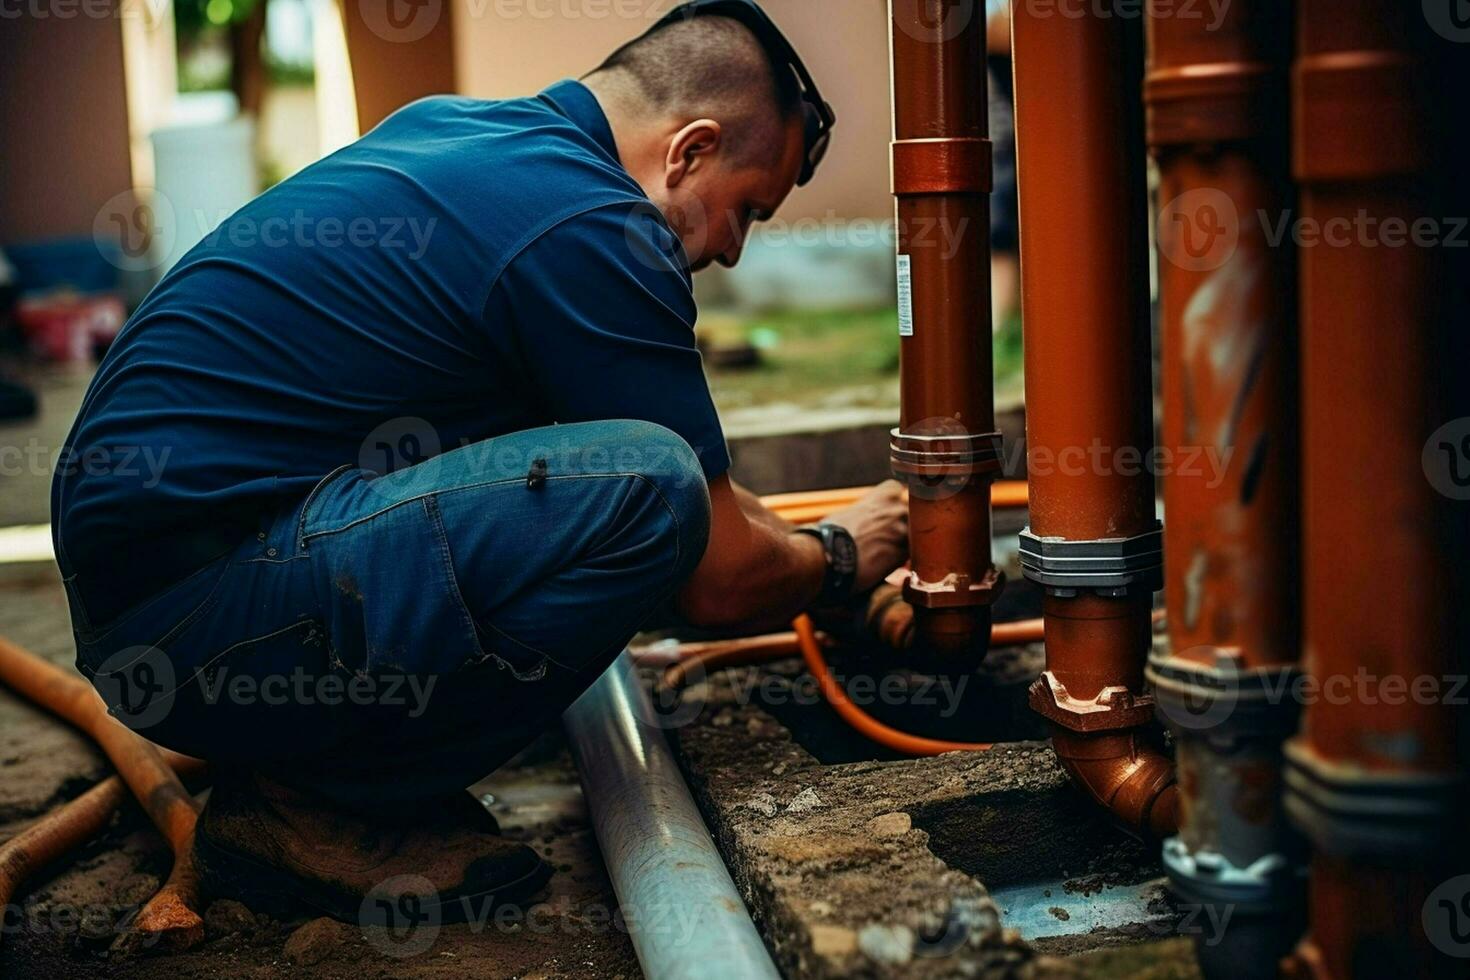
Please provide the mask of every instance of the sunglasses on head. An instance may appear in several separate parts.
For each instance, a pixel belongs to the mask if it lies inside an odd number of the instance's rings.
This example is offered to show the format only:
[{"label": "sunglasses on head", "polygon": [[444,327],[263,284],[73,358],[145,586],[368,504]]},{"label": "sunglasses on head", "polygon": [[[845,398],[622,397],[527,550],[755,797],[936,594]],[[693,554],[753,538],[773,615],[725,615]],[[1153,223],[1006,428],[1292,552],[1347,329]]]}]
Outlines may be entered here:
[{"label": "sunglasses on head", "polygon": [[751,31],[768,54],[778,71],[784,66],[793,73],[798,85],[803,108],[805,132],[805,159],[796,186],[803,186],[810,182],[827,151],[836,119],[831,105],[823,100],[810,74],[790,43],[762,8],[753,0],[691,0],[669,12],[639,38],[645,38],[672,23],[700,16],[723,16],[737,21]]}]

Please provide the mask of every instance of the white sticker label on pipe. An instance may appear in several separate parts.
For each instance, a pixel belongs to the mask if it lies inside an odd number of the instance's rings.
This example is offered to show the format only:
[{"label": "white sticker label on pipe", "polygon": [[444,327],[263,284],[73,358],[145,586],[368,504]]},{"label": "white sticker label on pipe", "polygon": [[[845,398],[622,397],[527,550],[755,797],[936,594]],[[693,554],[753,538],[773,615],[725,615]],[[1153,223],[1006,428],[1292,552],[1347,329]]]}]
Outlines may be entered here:
[{"label": "white sticker label on pipe", "polygon": [[911,268],[911,260],[909,255],[899,254],[897,258],[897,286],[899,333],[902,337],[912,336],[914,332],[912,301]]}]

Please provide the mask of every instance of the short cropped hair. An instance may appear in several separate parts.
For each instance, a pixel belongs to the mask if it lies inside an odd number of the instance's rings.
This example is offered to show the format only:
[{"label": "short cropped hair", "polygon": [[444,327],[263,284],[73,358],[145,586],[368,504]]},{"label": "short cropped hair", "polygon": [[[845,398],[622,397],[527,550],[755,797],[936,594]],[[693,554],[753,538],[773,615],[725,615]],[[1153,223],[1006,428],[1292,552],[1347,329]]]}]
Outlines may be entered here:
[{"label": "short cropped hair", "polygon": [[719,16],[703,16],[674,22],[613,52],[592,74],[609,73],[628,83],[624,93],[642,101],[652,111],[721,121],[732,153],[742,161],[766,160],[782,151],[785,125],[800,114],[800,90],[789,68],[776,65],[753,33],[737,20]]}]

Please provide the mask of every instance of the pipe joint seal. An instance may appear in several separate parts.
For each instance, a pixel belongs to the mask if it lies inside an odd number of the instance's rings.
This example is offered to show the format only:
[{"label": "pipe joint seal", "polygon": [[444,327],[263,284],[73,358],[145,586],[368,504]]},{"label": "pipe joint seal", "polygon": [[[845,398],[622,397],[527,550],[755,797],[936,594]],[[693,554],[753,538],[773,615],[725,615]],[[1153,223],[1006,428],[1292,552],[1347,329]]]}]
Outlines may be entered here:
[{"label": "pipe joint seal", "polygon": [[1457,813],[1465,791],[1464,777],[1456,773],[1415,770],[1368,770],[1351,762],[1341,762],[1322,756],[1301,736],[1285,743],[1285,809],[1292,822],[1320,851],[1347,858],[1362,856],[1428,858],[1444,851],[1462,829]]},{"label": "pipe joint seal", "polygon": [[1071,731],[1083,734],[1145,727],[1152,722],[1155,708],[1154,696],[1141,692],[1134,692],[1122,685],[1106,687],[1091,699],[1074,697],[1053,671],[1047,670],[1033,683],[1029,691],[1029,702],[1032,709],[1049,721]]},{"label": "pipe joint seal", "polygon": [[892,145],[892,192],[898,196],[945,194],[990,194],[993,186],[991,141],[985,138],[965,137],[934,138],[897,140]]},{"label": "pipe joint seal", "polygon": [[941,434],[936,435],[906,434],[896,428],[891,431],[890,448],[891,469],[895,478],[920,495],[941,487],[947,490],[961,489],[977,478],[991,481],[998,476],[1002,467],[1002,436],[1000,432]]},{"label": "pipe joint seal", "polygon": [[1155,527],[1150,531],[1130,537],[1089,540],[1069,540],[1058,537],[1042,537],[1034,534],[1028,526],[1020,534],[1020,561],[1025,577],[1045,587],[1053,595],[1072,596],[1084,589],[1111,596],[1122,595],[1134,590],[1155,591],[1163,587],[1163,535],[1161,522],[1155,521]]},{"label": "pipe joint seal", "polygon": [[1295,696],[1295,683],[1302,673],[1296,664],[1286,663],[1257,668],[1246,668],[1238,648],[1200,647],[1184,652],[1191,657],[1155,652],[1151,654],[1144,674],[1153,691],[1159,718],[1177,737],[1204,740],[1220,752],[1230,753],[1245,743],[1269,742],[1279,744],[1296,732],[1301,705]]},{"label": "pipe joint seal", "polygon": [[927,582],[920,579],[917,572],[911,571],[903,587],[903,598],[913,606],[928,609],[949,609],[991,605],[1004,590],[1005,574],[991,565],[978,580],[961,573],[953,573],[936,582]]},{"label": "pipe joint seal", "polygon": [[1289,126],[1284,108],[1289,101],[1287,73],[1266,63],[1241,61],[1177,66],[1152,71],[1144,81],[1144,98],[1147,108],[1147,138],[1149,147],[1157,149],[1167,146],[1284,140]]}]

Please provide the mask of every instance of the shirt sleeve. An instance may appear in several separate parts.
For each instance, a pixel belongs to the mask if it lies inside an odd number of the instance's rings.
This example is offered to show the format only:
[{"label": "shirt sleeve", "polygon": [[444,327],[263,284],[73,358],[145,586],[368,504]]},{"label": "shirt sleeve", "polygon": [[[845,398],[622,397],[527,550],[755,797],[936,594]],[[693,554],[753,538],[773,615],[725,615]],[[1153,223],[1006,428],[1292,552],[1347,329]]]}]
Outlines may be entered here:
[{"label": "shirt sleeve", "polygon": [[562,221],[522,250],[500,274],[485,315],[507,317],[532,383],[554,422],[633,419],[661,424],[684,438],[698,455],[707,478],[712,479],[729,470],[730,458],[695,343],[696,310],[690,277],[678,260],[678,242],[649,203],[626,202],[593,209]]}]

